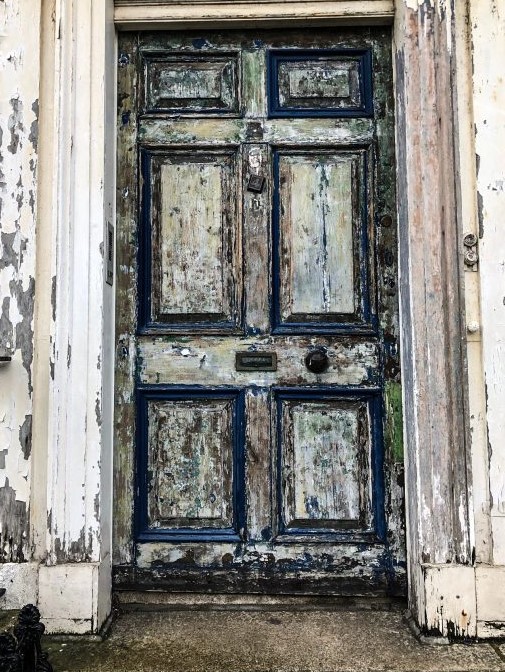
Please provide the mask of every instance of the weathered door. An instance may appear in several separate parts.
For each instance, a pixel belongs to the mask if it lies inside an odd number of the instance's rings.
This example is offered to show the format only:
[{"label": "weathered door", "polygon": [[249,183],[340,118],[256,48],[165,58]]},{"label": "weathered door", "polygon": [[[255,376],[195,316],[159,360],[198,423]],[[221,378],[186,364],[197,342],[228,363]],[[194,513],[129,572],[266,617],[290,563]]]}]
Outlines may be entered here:
[{"label": "weathered door", "polygon": [[205,590],[363,594],[402,592],[405,578],[402,527],[402,470],[397,308],[393,125],[390,48],[386,29],[357,31],[124,34],[120,38],[117,290],[117,317],[115,583],[186,590]]}]

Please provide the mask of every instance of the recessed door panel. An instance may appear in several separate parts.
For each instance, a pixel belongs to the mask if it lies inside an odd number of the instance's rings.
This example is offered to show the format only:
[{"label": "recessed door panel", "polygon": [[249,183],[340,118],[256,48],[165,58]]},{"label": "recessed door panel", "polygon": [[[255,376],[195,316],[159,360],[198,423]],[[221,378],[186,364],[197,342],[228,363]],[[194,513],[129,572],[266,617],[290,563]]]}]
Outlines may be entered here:
[{"label": "recessed door panel", "polygon": [[213,391],[148,388],[139,389],[139,445],[146,447],[139,452],[139,486],[143,494],[143,515],[139,517],[138,534],[145,539],[176,536],[181,539],[209,535],[214,538],[224,534],[226,538],[238,534],[239,524],[243,513],[240,509],[238,493],[242,484],[243,457],[240,445],[243,420],[241,394],[235,391]]},{"label": "recessed door panel", "polygon": [[144,252],[143,278],[145,283],[141,311],[147,328],[184,329],[230,329],[238,326],[240,316],[241,270],[242,257],[240,246],[241,232],[235,225],[240,209],[238,202],[238,163],[235,151],[209,152],[188,149],[174,152],[165,151],[145,152],[143,158],[145,188],[143,216]]},{"label": "recessed door panel", "polygon": [[157,113],[203,115],[221,113],[237,113],[239,108],[238,69],[237,54],[202,56],[198,54],[171,54],[155,53],[144,56],[145,77],[145,89],[144,93],[146,113]]},{"label": "recessed door panel", "polygon": [[293,330],[318,330],[342,326],[346,329],[350,324],[365,326],[368,317],[367,273],[363,273],[363,257],[366,253],[366,214],[368,210],[366,180],[366,151],[335,150],[279,151],[275,158],[276,177],[275,182],[276,195],[274,273],[278,273],[275,301],[276,326]]},{"label": "recessed door panel", "polygon": [[333,116],[337,117],[366,116],[372,114],[371,67],[371,52],[367,50],[344,49],[340,51],[313,50],[306,52],[284,50],[270,52],[269,57],[270,94],[269,113],[271,117],[296,116]]},{"label": "recessed door panel", "polygon": [[377,463],[381,448],[376,429],[378,410],[374,393],[351,395],[320,391],[289,390],[277,392],[277,413],[279,524],[279,533],[295,535],[333,534],[338,533],[350,536],[365,534],[377,535],[382,528],[380,509],[373,505],[382,491],[382,474],[373,470],[373,465]]}]

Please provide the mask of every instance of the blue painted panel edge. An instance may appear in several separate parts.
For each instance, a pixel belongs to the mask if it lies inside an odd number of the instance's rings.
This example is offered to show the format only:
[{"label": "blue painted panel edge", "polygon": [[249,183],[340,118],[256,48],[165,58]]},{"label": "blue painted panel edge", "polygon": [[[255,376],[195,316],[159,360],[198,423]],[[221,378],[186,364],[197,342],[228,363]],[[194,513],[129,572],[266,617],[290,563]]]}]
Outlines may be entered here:
[{"label": "blue painted panel edge", "polygon": [[[136,540],[139,543],[148,543],[165,542],[170,543],[215,542],[229,542],[235,544],[240,541],[240,537],[236,531],[232,529],[224,528],[202,528],[197,530],[192,528],[179,528],[176,530],[168,530],[161,529],[158,531],[151,530],[142,532],[137,535]],[[217,530],[212,533],[213,529]]]},{"label": "blue painted panel edge", "polygon": [[[245,329],[243,323],[244,312],[242,302],[239,306],[239,316],[237,321],[230,320],[184,321],[173,323],[158,322],[152,319],[152,241],[151,200],[152,196],[151,179],[152,175],[151,164],[153,156],[157,156],[170,153],[170,147],[159,147],[153,148],[140,145],[139,152],[140,173],[142,184],[138,223],[138,243],[137,266],[138,270],[137,323],[137,334],[154,335],[162,333],[177,333],[198,332],[204,334],[234,333],[239,334],[244,333]],[[222,154],[233,153],[239,162],[238,145],[227,145],[223,147],[206,146],[200,145],[199,149],[211,151]],[[175,151],[180,151],[181,147],[176,147]],[[189,152],[191,147],[187,146]]]},{"label": "blue painted panel edge", "polygon": [[[136,470],[134,518],[135,541],[140,542],[168,542],[227,541],[234,542],[240,540],[241,532],[246,530],[245,493],[245,389],[230,387],[206,388],[192,386],[138,385],[135,392],[137,413],[136,446],[135,454]],[[232,451],[233,487],[232,491],[234,524],[233,528],[148,528],[147,495],[148,491],[147,476],[148,459],[147,440],[148,427],[147,414],[147,403],[153,399],[158,400],[169,399],[176,400],[199,399],[227,399],[234,400],[235,404],[233,411],[233,438]]]},{"label": "blue painted panel edge", "polygon": [[142,180],[141,199],[138,226],[138,304],[137,309],[139,327],[149,323],[151,316],[151,280],[152,276],[151,261],[151,231],[152,227],[151,218],[151,172],[150,168],[152,153],[141,147],[139,151],[140,175]]},{"label": "blue painted panel edge", "polygon": [[227,334],[244,334],[244,328],[240,327],[234,322],[212,322],[189,323],[182,323],[178,324],[158,322],[148,322],[142,325],[137,329],[137,333],[141,335],[152,335],[175,334],[184,335],[195,332],[212,335]]},{"label": "blue painted panel edge", "polygon": [[[325,49],[299,50],[288,49],[272,50],[267,50],[267,85],[268,107],[268,118],[304,117],[357,118],[369,118],[374,116],[373,103],[372,60],[372,52],[371,48],[359,49],[348,48],[331,50]],[[363,104],[360,108],[346,108],[335,110],[311,108],[300,108],[294,107],[280,108],[278,81],[278,66],[281,61],[299,61],[326,56],[359,56],[361,76],[360,81],[360,88]]]},{"label": "blue painted panel edge", "polygon": [[284,322],[275,325],[271,332],[273,335],[290,334],[302,335],[309,334],[316,334],[325,335],[332,334],[341,336],[350,334],[358,336],[367,336],[378,337],[377,327],[373,324],[361,323],[357,324],[349,322],[341,323],[304,323]]},{"label": "blue painted panel edge", "polygon": [[384,464],[384,448],[382,432],[382,388],[345,387],[323,387],[316,389],[281,387],[272,388],[276,409],[276,442],[277,460],[276,487],[277,523],[280,535],[286,538],[302,534],[309,539],[312,534],[324,535],[331,539],[340,541],[339,537],[344,535],[344,531],[334,532],[310,532],[302,528],[286,528],[281,514],[282,506],[282,401],[291,399],[346,400],[350,399],[367,401],[370,407],[371,425],[371,462],[373,530],[369,531],[356,531],[354,540],[350,529],[348,537],[349,542],[357,540],[364,535],[374,534],[377,542],[386,543],[386,534]]}]

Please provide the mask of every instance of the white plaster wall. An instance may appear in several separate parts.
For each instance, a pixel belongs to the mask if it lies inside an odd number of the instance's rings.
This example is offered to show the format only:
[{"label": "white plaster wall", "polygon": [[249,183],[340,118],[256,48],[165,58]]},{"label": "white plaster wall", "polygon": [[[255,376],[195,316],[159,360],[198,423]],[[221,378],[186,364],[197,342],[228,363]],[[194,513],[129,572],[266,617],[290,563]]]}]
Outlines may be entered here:
[{"label": "white plaster wall", "polygon": [[17,562],[30,559],[30,545],[28,537],[32,433],[33,349],[33,311],[34,305],[36,236],[39,69],[40,0],[1,0],[0,5],[0,282],[0,356],[12,355],[12,363],[0,365],[0,563]]},{"label": "white plaster wall", "polygon": [[[502,636],[505,625],[505,342],[505,163],[505,73],[502,66],[505,61],[505,0],[469,0],[470,43],[472,58],[473,117],[475,133],[476,192],[480,264],[480,297],[481,315],[480,330],[483,386],[481,390],[487,433],[480,432],[487,441],[474,442],[474,456],[478,452],[480,459],[474,467],[474,479],[477,556],[476,580],[478,631],[479,637]],[[470,387],[480,382],[470,375],[469,381]],[[484,499],[483,489],[487,489],[488,503]]]},{"label": "white plaster wall", "polygon": [[481,284],[482,328],[482,346],[487,403],[488,459],[491,497],[492,559],[494,564],[505,565],[505,214],[505,73],[503,67],[505,60],[505,0],[474,0],[471,4],[475,136]]}]

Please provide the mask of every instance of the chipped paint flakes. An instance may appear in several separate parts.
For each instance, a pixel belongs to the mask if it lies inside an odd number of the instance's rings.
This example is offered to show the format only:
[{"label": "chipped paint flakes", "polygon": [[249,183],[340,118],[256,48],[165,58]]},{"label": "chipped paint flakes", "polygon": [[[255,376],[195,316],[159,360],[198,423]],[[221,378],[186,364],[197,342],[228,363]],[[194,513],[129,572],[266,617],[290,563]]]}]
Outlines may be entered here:
[{"label": "chipped paint flakes", "polygon": [[490,491],[491,499],[490,511],[493,529],[493,560],[498,564],[505,562],[505,526],[501,523],[505,510],[505,454],[502,448],[505,431],[505,417],[503,413],[503,382],[505,378],[505,321],[503,317],[505,270],[505,249],[503,233],[503,220],[505,173],[503,161],[503,148],[505,140],[504,108],[505,104],[505,90],[502,64],[505,58],[505,0],[483,0],[478,3],[471,3],[470,18],[472,46],[475,136],[475,148],[477,159],[477,190],[479,225],[479,244],[482,323],[482,349],[486,391]]},{"label": "chipped paint flakes", "polygon": [[[2,93],[0,103],[0,354],[12,356],[12,362],[1,369],[0,402],[0,561],[25,561],[27,553],[32,413],[33,312],[35,284],[35,213],[37,189],[36,179],[38,130],[38,80],[39,26],[37,18],[38,3],[21,0],[6,0],[0,3],[0,89]],[[30,53],[29,68],[26,63],[25,53]],[[24,37],[20,45],[20,33]]]}]

